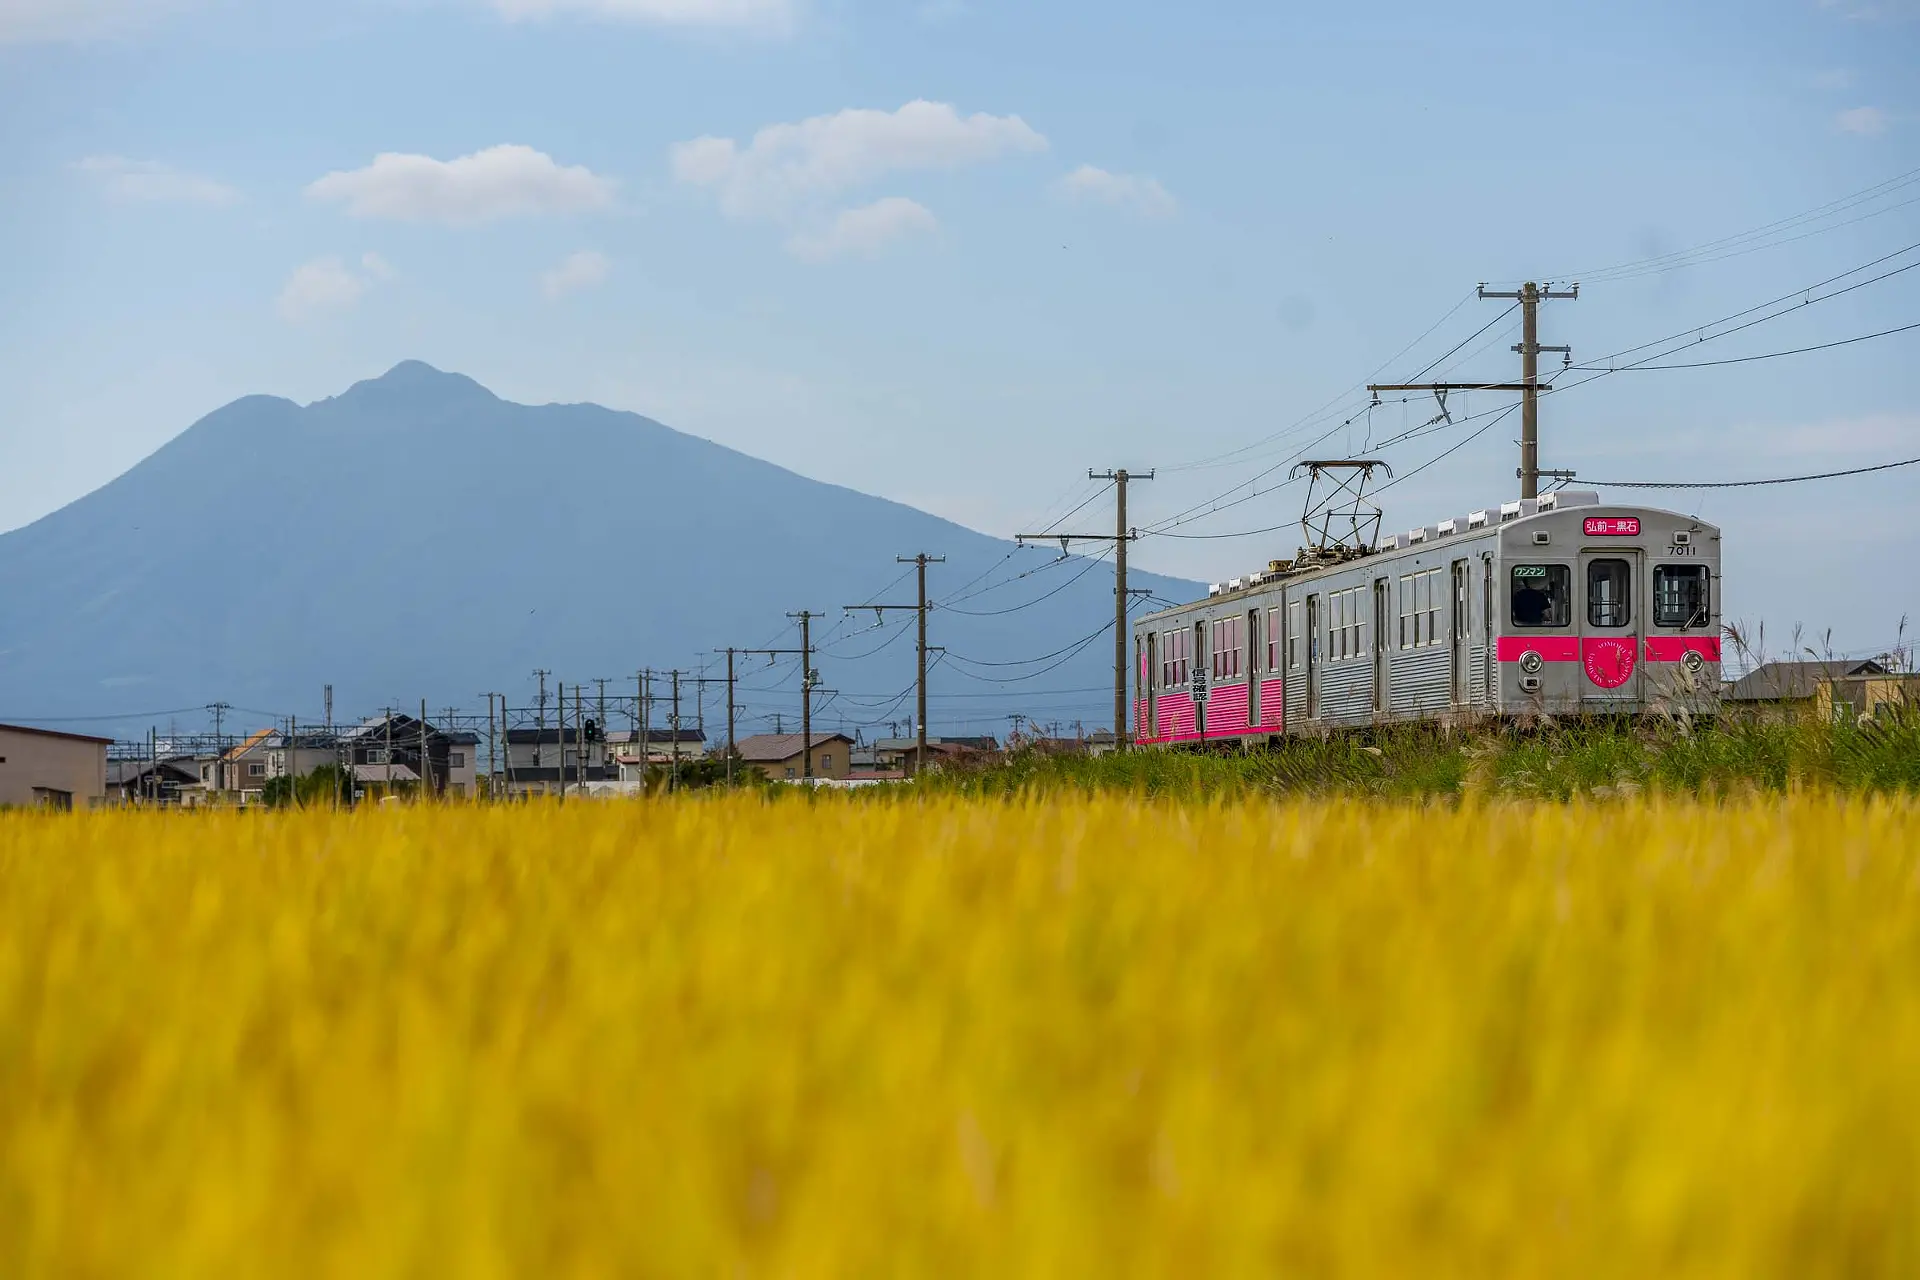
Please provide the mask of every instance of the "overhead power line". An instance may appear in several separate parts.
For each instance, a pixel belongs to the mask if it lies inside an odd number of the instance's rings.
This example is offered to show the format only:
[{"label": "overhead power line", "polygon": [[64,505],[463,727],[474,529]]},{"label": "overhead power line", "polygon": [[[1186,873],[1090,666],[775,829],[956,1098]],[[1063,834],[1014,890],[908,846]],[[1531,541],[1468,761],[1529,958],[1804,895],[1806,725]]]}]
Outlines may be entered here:
[{"label": "overhead power line", "polygon": [[1739,357],[1708,361],[1647,364],[1635,364],[1614,369],[1577,365],[1572,367],[1577,371],[1625,372],[1656,371],[1666,369],[1692,369],[1753,362],[1825,350],[1920,329],[1920,321],[1910,324],[1876,332],[1814,345]]},{"label": "overhead power line", "polygon": [[1680,490],[1726,489],[1782,485],[1868,474],[1920,464],[1920,457],[1880,464],[1842,470],[1785,477],[1735,481],[1691,482],[1669,482],[1643,481],[1623,482],[1598,480],[1581,482],[1603,488]]}]

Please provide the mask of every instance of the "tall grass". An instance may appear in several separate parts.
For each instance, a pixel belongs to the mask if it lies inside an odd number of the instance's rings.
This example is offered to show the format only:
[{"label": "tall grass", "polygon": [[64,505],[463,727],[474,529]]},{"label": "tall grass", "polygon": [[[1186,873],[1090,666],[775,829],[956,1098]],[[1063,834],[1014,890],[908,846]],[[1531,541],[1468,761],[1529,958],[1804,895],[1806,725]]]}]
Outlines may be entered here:
[{"label": "tall grass", "polygon": [[1416,725],[1316,738],[1296,738],[1253,749],[1226,747],[1203,753],[1149,749],[1099,757],[1026,752],[976,767],[929,775],[917,784],[921,789],[990,796],[1027,792],[1125,792],[1156,796],[1342,795],[1393,799],[1456,798],[1476,794],[1552,800],[1648,791],[1709,796],[1813,788],[1852,791],[1920,791],[1920,715],[1865,726],[1804,718],[1758,717],[1698,726],[1675,720],[1645,722],[1595,721],[1458,730]]},{"label": "tall grass", "polygon": [[880,800],[739,795],[665,802],[203,814],[0,815],[0,1276],[1313,1275],[1888,1276],[1920,1274],[1920,800],[1808,793],[1707,804],[1658,798],[1565,804],[1177,803],[1116,795],[987,801],[907,792]]}]

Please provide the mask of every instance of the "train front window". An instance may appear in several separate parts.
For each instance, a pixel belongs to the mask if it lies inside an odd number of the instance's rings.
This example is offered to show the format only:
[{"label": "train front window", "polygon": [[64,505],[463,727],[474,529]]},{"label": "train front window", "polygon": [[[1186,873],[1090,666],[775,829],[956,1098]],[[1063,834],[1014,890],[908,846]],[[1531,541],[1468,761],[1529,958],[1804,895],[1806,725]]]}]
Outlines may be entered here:
[{"label": "train front window", "polygon": [[1521,628],[1566,627],[1570,622],[1571,572],[1567,565],[1523,565],[1513,566],[1510,578],[1510,613],[1513,627]]},{"label": "train front window", "polygon": [[1631,618],[1631,569],[1628,560],[1609,558],[1592,560],[1588,563],[1587,586],[1588,625],[1603,628],[1617,628],[1629,625]]},{"label": "train front window", "polygon": [[1688,628],[1707,626],[1710,621],[1709,571],[1705,565],[1663,565],[1654,567],[1654,622],[1659,627]]}]

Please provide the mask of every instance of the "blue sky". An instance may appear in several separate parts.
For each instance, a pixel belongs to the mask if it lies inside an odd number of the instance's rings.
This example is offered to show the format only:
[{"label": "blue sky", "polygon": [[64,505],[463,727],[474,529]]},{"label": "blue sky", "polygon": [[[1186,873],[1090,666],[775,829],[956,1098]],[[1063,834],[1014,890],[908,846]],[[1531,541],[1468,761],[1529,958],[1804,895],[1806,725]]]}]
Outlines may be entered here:
[{"label": "blue sky", "polygon": [[[1003,536],[1088,494],[1087,467],[1177,468],[1280,434],[1325,405],[1334,416],[1218,466],[1172,470],[1135,492],[1135,523],[1150,526],[1254,476],[1364,404],[1346,391],[1372,374],[1409,379],[1505,305],[1466,299],[1477,282],[1585,278],[1579,301],[1548,306],[1541,335],[1585,360],[1720,318],[1920,241],[1920,185],[1660,270],[1602,272],[1764,227],[1920,168],[1920,6],[1909,0],[1612,6],[777,0],[0,0],[0,528],[16,527],[109,480],[208,410],[250,391],[314,400],[409,357],[468,373],[514,400],[591,400],[636,411],[814,476],[894,497]],[[1751,365],[1611,376],[1543,406],[1543,463],[1602,479],[1767,477],[1920,455],[1920,331]],[[1781,637],[1796,623],[1833,628],[1837,648],[1879,648],[1920,604],[1920,581],[1895,550],[1920,540],[1920,468],[1828,484],[1660,498],[1727,526],[1728,611]],[[1461,443],[1485,418],[1386,451],[1404,471],[1461,446],[1388,494],[1387,527],[1401,529],[1511,497],[1517,418]],[[1918,270],[1708,344],[1686,358],[1737,357],[1851,337],[1920,320]],[[1288,531],[1238,539],[1143,538],[1137,562],[1202,579],[1226,578],[1293,549]],[[1280,490],[1169,531],[1231,533],[1297,518],[1297,490]],[[1382,405],[1318,449],[1359,451],[1430,418],[1432,402]],[[1511,379],[1518,372],[1503,319],[1432,376]],[[632,484],[572,465],[582,494],[629,502]],[[1451,403],[1456,419],[1506,403],[1484,394]],[[1075,519],[1104,528],[1104,499]]]}]

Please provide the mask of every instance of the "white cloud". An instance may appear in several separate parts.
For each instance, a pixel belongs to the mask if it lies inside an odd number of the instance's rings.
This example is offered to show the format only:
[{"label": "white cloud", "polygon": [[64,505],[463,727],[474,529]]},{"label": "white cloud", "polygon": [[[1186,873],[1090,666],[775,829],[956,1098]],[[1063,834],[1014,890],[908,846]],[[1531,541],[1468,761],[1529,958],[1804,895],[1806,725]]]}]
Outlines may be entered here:
[{"label": "white cloud", "polygon": [[1889,118],[1887,112],[1878,107],[1862,106],[1840,112],[1836,117],[1836,125],[1844,132],[1864,136],[1874,136],[1883,133],[1888,128]]},{"label": "white cloud", "polygon": [[1143,216],[1155,218],[1171,216],[1177,209],[1177,200],[1155,179],[1146,175],[1116,174],[1092,165],[1084,164],[1056,183],[1057,190],[1068,198],[1126,208]]},{"label": "white cloud", "polygon": [[896,172],[953,169],[1013,153],[1045,150],[1048,141],[1016,115],[994,116],[982,113],[963,117],[949,104],[915,100],[894,111],[850,109],[797,122],[771,125],[759,130],[744,149],[731,138],[702,137],[671,148],[671,167],[679,181],[716,190],[721,210],[730,217],[783,219],[810,203],[826,199]]},{"label": "white cloud", "polygon": [[0,45],[45,42],[76,42],[116,38],[142,30],[171,14],[194,6],[199,0],[0,0]]},{"label": "white cloud", "polygon": [[589,17],[670,26],[784,31],[791,28],[796,18],[797,0],[489,0],[494,9],[509,20],[540,19],[562,14],[578,14]]},{"label": "white cloud", "polygon": [[179,171],[155,161],[138,161],[118,156],[93,156],[76,162],[73,168],[94,178],[113,199],[131,202],[179,203],[219,206],[233,204],[239,197],[234,188],[210,178]]},{"label": "white cloud", "polygon": [[580,251],[570,255],[559,264],[541,274],[540,281],[542,291],[549,300],[556,300],[570,293],[594,287],[604,282],[610,273],[611,263],[605,255],[594,251]]},{"label": "white cloud", "polygon": [[788,241],[788,248],[797,256],[809,261],[822,261],[849,254],[874,256],[891,243],[909,235],[934,233],[938,230],[938,221],[929,209],[910,199],[893,195],[865,206],[844,210],[823,230],[797,234]]},{"label": "white cloud", "polygon": [[339,255],[323,257],[297,267],[284,286],[277,301],[279,314],[290,323],[298,323],[324,313],[349,309],[376,283],[391,279],[393,270],[377,253],[365,253],[357,269],[349,267]]},{"label": "white cloud", "polygon": [[523,145],[498,145],[448,162],[417,154],[380,153],[366,169],[330,173],[309,185],[306,192],[313,198],[343,203],[351,216],[464,225],[515,216],[585,212],[607,208],[613,201],[613,183],[581,166],[562,167],[544,153]]}]

